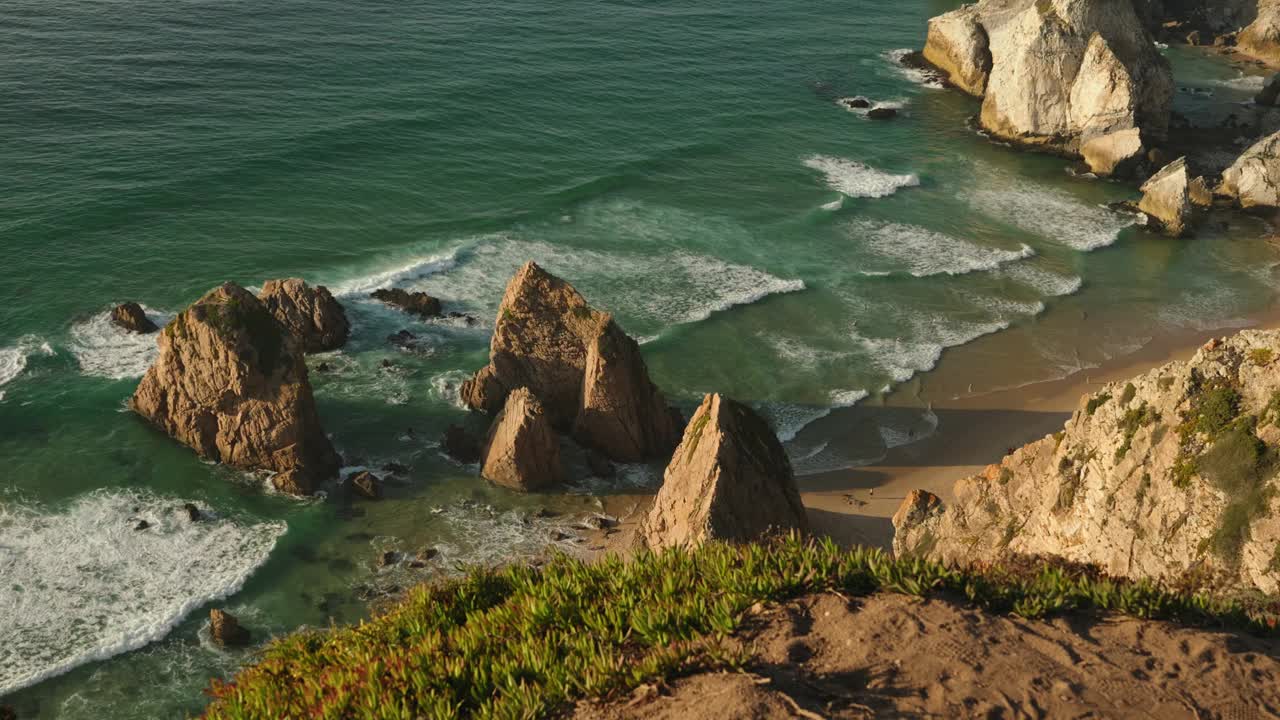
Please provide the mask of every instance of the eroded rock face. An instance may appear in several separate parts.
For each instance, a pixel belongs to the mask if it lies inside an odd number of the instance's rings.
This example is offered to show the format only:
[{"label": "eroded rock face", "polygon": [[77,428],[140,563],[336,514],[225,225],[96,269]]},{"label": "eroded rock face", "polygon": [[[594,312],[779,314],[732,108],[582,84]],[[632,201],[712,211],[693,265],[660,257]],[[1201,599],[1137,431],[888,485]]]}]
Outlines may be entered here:
[{"label": "eroded rock face", "polygon": [[111,323],[127,331],[143,334],[154,333],[159,328],[146,315],[142,307],[137,302],[127,302],[113,308],[111,315]]},{"label": "eroded rock face", "polygon": [[979,97],[985,93],[990,72],[992,60],[986,31],[982,24],[976,6],[966,6],[931,19],[928,28],[928,37],[923,52],[924,58],[946,74],[953,85],[970,94]]},{"label": "eroded rock face", "polygon": [[251,639],[250,632],[240,625],[236,617],[222,610],[215,608],[210,611],[210,631],[211,637],[216,644],[225,647],[242,647],[248,645]]},{"label": "eroded rock face", "polygon": [[301,341],[304,351],[308,353],[324,352],[337,349],[344,345],[350,333],[350,326],[343,307],[323,285],[313,288],[299,278],[267,281],[258,297],[281,324]]},{"label": "eroded rock face", "polygon": [[984,99],[980,119],[983,126],[994,135],[1027,146],[1083,157],[1093,172],[1103,176],[1123,172],[1135,165],[1147,146],[1166,137],[1174,88],[1170,66],[1154,47],[1153,41],[1129,2],[1089,0],[985,0],[932,19],[924,56],[948,74],[955,85]]},{"label": "eroded rock face", "polygon": [[563,476],[560,454],[560,442],[542,405],[529,389],[521,387],[509,393],[502,410],[492,425],[482,453],[481,476],[493,482],[520,491],[538,490],[559,483]]},{"label": "eroded rock face", "polygon": [[273,484],[284,493],[311,494],[321,482],[336,475],[340,461],[319,421],[299,340],[286,330],[257,298],[239,286],[229,283],[213,290],[176,317],[158,337],[159,355],[128,403],[132,409],[161,430],[204,457],[242,469],[274,471]]},{"label": "eroded rock face", "polygon": [[1007,553],[1056,555],[1072,561],[1097,564],[1110,574],[1127,577],[1175,578],[1189,571],[1211,571],[1224,581],[1274,592],[1280,587],[1280,491],[1275,453],[1280,442],[1280,331],[1250,331],[1206,345],[1192,360],[1171,363],[1126,382],[1112,383],[1084,399],[1063,431],[1021,448],[978,475],[956,482],[953,502],[945,506],[913,493],[894,518],[894,549],[899,555],[922,554],[950,562],[995,561]]},{"label": "eroded rock face", "polygon": [[1263,61],[1272,66],[1280,66],[1280,0],[1259,0],[1256,19],[1238,35],[1236,46],[1240,51]]},{"label": "eroded rock face", "polygon": [[788,458],[772,428],[748,407],[718,395],[708,395],[691,419],[681,443],[666,470],[663,485],[648,516],[643,521],[640,533],[650,548],[697,545],[711,539],[748,542],[770,532],[807,531],[809,525]]},{"label": "eroded rock face", "polygon": [[572,286],[529,262],[510,281],[500,307],[491,344],[490,363],[462,386],[462,398],[469,407],[493,414],[500,410],[513,389],[528,387],[543,405],[553,426],[572,432],[577,440],[588,447],[600,450],[616,461],[632,462],[668,454],[677,442],[678,432],[661,392],[651,383],[637,344],[618,327],[609,314],[592,309]]},{"label": "eroded rock face", "polygon": [[1224,172],[1218,193],[1233,198],[1242,208],[1269,207],[1280,207],[1280,131],[1261,140],[1247,150]]},{"label": "eroded rock face", "polygon": [[1159,224],[1164,233],[1175,237],[1183,235],[1192,213],[1191,180],[1185,158],[1180,158],[1162,169],[1142,186],[1143,197],[1139,204],[1139,209]]}]

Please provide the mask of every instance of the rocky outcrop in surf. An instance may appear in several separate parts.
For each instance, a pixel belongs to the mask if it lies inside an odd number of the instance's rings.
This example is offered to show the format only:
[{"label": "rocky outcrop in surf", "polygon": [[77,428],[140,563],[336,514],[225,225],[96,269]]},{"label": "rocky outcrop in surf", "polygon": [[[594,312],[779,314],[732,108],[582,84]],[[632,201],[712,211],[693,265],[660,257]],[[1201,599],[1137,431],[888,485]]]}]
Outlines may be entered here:
[{"label": "rocky outcrop in surf", "polygon": [[661,393],[651,381],[637,343],[623,332],[610,315],[592,308],[572,286],[531,262],[520,269],[508,285],[497,316],[490,352],[490,363],[462,385],[462,400],[471,408],[493,414],[499,413],[511,392],[527,386],[543,405],[552,426],[571,433],[584,446],[602,451],[613,460],[631,462],[667,456],[678,440],[677,416],[669,410]]},{"label": "rocky outcrop in surf", "polygon": [[1102,176],[1125,172],[1137,164],[1147,148],[1166,139],[1174,88],[1170,66],[1154,47],[1153,41],[1128,2],[1088,2],[1081,0],[984,0],[932,19],[924,56],[948,74],[951,84],[984,99],[979,122],[995,136],[1023,145],[1083,158],[1092,171]]},{"label": "rocky outcrop in surf", "polygon": [[259,298],[270,312],[284,327],[301,341],[304,351],[308,353],[326,352],[343,347],[350,333],[350,325],[343,307],[324,286],[311,287],[299,278],[268,280],[259,294]]},{"label": "rocky outcrop in surf", "polygon": [[1239,51],[1258,59],[1272,66],[1280,66],[1280,0],[1258,0],[1256,18],[1240,32],[1236,40],[1236,47]]},{"label": "rocky outcrop in surf", "polygon": [[128,402],[131,408],[161,430],[204,457],[242,469],[272,471],[275,488],[291,494],[310,494],[325,480],[334,477],[341,463],[323,430],[314,401],[300,342],[277,321],[264,304],[243,288],[229,282],[213,290],[177,316],[158,337],[159,355]]},{"label": "rocky outcrop in surf", "polygon": [[789,460],[772,427],[749,408],[719,394],[707,396],[690,421],[683,438],[665,472],[664,481],[653,506],[640,528],[641,537],[650,548],[697,545],[709,540],[751,541],[771,532],[808,531],[808,522]]},{"label": "rocky outcrop in surf", "polygon": [[239,624],[238,620],[235,616],[220,609],[215,608],[210,611],[210,636],[217,645],[224,647],[241,647],[246,646],[250,643],[251,637],[250,632]]},{"label": "rocky outcrop in surf", "polygon": [[1230,198],[1244,209],[1280,207],[1280,131],[1257,142],[1242,154],[1224,173],[1217,193]]},{"label": "rocky outcrop in surf", "polygon": [[159,329],[147,316],[141,306],[135,302],[126,302],[113,308],[110,319],[112,324],[129,332],[148,334],[155,332]]},{"label": "rocky outcrop in surf", "polygon": [[1128,381],[1109,384],[1094,395],[1084,397],[1063,431],[1021,448],[982,473],[956,482],[953,501],[946,505],[926,493],[912,493],[894,518],[894,551],[900,555],[920,554],[955,563],[996,561],[1008,554],[1049,555],[1096,565],[1111,575],[1134,578],[1177,578],[1189,573],[1275,593],[1280,585],[1280,331],[1249,331],[1205,345],[1191,360],[1173,362]]},{"label": "rocky outcrop in surf", "polygon": [[1203,178],[1192,178],[1184,158],[1179,158],[1162,169],[1141,186],[1143,196],[1138,206],[1139,210],[1147,215],[1150,221],[1168,235],[1178,237],[1187,233],[1196,206],[1211,203],[1211,198],[1207,194]]},{"label": "rocky outcrop in surf", "polygon": [[503,408],[491,427],[482,454],[481,476],[493,482],[515,490],[528,491],[549,487],[561,481],[563,474],[560,453],[560,441],[551,424],[543,406],[527,387],[520,387],[508,394]]},{"label": "rocky outcrop in surf", "polygon": [[393,307],[397,308],[407,313],[426,319],[440,316],[442,312],[442,305],[440,300],[424,292],[410,292],[400,288],[388,288],[374,291],[371,297]]}]

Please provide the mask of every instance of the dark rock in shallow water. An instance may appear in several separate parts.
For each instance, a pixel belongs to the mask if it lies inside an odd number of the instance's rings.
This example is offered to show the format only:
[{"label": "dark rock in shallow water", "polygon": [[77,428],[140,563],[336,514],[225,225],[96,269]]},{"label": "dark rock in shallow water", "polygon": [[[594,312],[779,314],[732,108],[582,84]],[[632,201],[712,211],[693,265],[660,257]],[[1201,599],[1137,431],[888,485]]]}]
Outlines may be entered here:
[{"label": "dark rock in shallow water", "polygon": [[409,467],[397,462],[388,462],[382,466],[382,470],[386,472],[398,475],[406,475],[409,471]]},{"label": "dark rock in shallow water", "polygon": [[416,336],[407,330],[403,329],[387,337],[387,342],[395,346],[403,348],[411,348],[416,340]]},{"label": "dark rock in shallow water", "polygon": [[416,569],[420,569],[424,567],[431,561],[439,556],[439,551],[434,547],[425,547],[418,552],[410,563],[410,566]]},{"label": "dark rock in shallow water", "polygon": [[868,111],[867,117],[871,119],[891,119],[896,117],[898,113],[897,109],[886,107],[875,107]]},{"label": "dark rock in shallow water", "polygon": [[616,469],[612,462],[602,454],[593,450],[587,451],[587,462],[590,470],[593,476],[604,479],[610,479],[616,476]]},{"label": "dark rock in shallow water", "polygon": [[452,311],[445,314],[445,317],[449,319],[462,321],[467,327],[473,327],[478,325],[479,321],[476,317],[468,314]]},{"label": "dark rock in shallow water", "polygon": [[129,302],[116,306],[111,312],[111,323],[127,331],[143,334],[154,333],[159,328],[147,316],[139,304],[134,302]]},{"label": "dark rock in shallow water", "polygon": [[333,369],[330,364],[326,362],[322,362],[315,368],[316,372],[325,373],[329,372]]},{"label": "dark rock in shallow water", "polygon": [[236,617],[222,610],[215,608],[210,611],[210,635],[215,643],[224,647],[242,647],[248,645],[250,641],[250,632],[240,625]]},{"label": "dark rock in shallow water", "polygon": [[398,288],[378,289],[371,294],[373,298],[411,314],[417,315],[423,318],[429,318],[441,315],[442,309],[441,303],[438,299],[423,292],[411,292]]},{"label": "dark rock in shallow water", "polygon": [[5,705],[0,707],[0,720],[19,720],[16,711],[11,706]]},{"label": "dark rock in shallow water", "polygon": [[1271,107],[1276,106],[1279,98],[1280,100],[1280,73],[1277,73],[1268,80],[1262,91],[1259,92],[1255,98],[1256,105]]},{"label": "dark rock in shallow water", "polygon": [[145,520],[138,520],[134,526],[134,531],[143,531],[151,527],[151,523]]},{"label": "dark rock in shallow water", "polygon": [[443,447],[447,455],[464,464],[473,464],[480,461],[481,450],[478,440],[461,427],[457,425],[450,425],[445,432],[443,440]]},{"label": "dark rock in shallow water", "polygon": [[349,487],[355,494],[366,499],[375,500],[381,499],[382,495],[382,482],[378,477],[369,472],[365,471],[352,475],[348,480]]},{"label": "dark rock in shallow water", "polygon": [[198,522],[204,519],[199,507],[193,503],[185,503],[183,506],[183,510],[191,522]]},{"label": "dark rock in shallow water", "polygon": [[401,553],[394,551],[384,551],[378,558],[378,567],[383,568],[393,566],[399,562],[401,558]]},{"label": "dark rock in shallow water", "polygon": [[846,98],[840,101],[847,107],[852,108],[863,109],[870,108],[872,105],[871,101],[865,97],[861,96],[857,96],[852,98]]}]

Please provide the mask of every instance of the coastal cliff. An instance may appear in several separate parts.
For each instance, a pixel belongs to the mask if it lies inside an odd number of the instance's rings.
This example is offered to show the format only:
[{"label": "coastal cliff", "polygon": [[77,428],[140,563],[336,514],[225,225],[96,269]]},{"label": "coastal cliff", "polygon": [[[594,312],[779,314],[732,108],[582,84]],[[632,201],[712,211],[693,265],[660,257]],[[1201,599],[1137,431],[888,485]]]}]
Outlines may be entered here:
[{"label": "coastal cliff", "polygon": [[894,551],[901,556],[923,556],[954,563],[994,562],[1013,555],[1048,555],[1097,566],[1115,577],[1177,579],[1191,575],[1217,582],[1275,592],[1280,585],[1280,480],[1280,331],[1249,331],[1205,345],[1190,361],[1173,362],[1125,382],[1112,383],[1083,399],[1063,430],[1017,450],[980,474],[956,482],[953,501],[945,504],[928,492],[912,492],[895,516]]}]

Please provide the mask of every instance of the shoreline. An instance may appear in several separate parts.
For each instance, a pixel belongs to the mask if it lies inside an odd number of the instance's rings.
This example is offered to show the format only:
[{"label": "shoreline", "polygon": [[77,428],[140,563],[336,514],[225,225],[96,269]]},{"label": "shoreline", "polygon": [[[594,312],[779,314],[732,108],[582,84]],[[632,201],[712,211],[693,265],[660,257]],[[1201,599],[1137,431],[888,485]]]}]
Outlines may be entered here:
[{"label": "shoreline", "polygon": [[[879,401],[837,410],[820,422],[834,431],[829,443],[838,447],[856,446],[865,453],[865,428],[871,416],[898,413],[918,414],[928,408],[939,420],[934,432],[917,441],[887,450],[880,460],[860,466],[797,476],[797,480],[814,535],[831,538],[844,547],[860,544],[891,550],[893,536],[892,517],[911,489],[927,490],[949,503],[955,483],[998,462],[1010,451],[1060,430],[1086,395],[1094,393],[1105,384],[1135,377],[1170,362],[1189,360],[1207,341],[1247,329],[1280,329],[1280,303],[1247,317],[1247,325],[1231,325],[1208,330],[1186,330],[1152,338],[1138,349],[1057,379],[1034,381],[1013,387],[955,395],[944,390],[965,374],[965,355],[983,356],[981,340],[955,349],[934,368],[895,388]],[[627,554],[636,547],[636,531],[655,496],[651,493],[602,496],[605,513],[618,519],[617,527],[585,536],[588,559],[611,553]],[[982,340],[999,343],[998,334]]]}]

